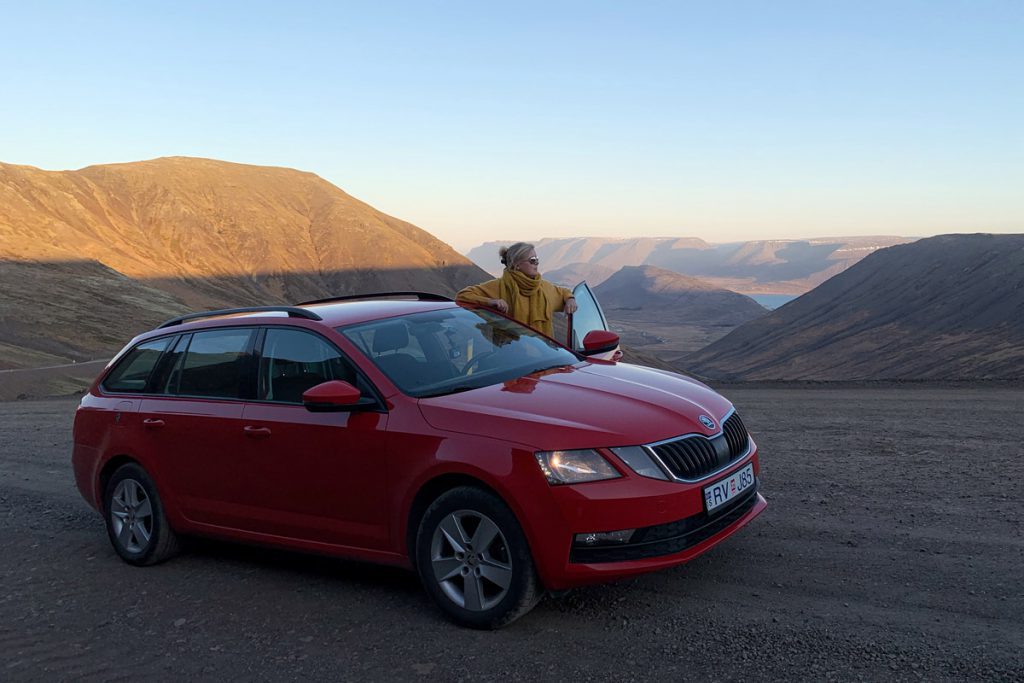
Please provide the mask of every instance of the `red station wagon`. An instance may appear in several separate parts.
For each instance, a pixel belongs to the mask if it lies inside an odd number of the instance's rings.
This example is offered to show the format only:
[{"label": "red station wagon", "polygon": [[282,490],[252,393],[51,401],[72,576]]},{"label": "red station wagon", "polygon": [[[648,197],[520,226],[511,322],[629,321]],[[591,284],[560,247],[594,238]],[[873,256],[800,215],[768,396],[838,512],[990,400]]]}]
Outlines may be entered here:
[{"label": "red station wagon", "polygon": [[568,347],[489,309],[462,306],[437,295],[410,293],[343,298],[284,307],[214,311],[179,317],[135,338],[114,358],[82,400],[75,416],[73,462],[77,485],[85,499],[103,514],[113,548],[126,562],[142,566],[162,561],[176,552],[178,535],[204,535],[415,568],[432,599],[455,621],[472,627],[497,628],[528,612],[542,594],[679,565],[703,553],[747,524],[767,506],[758,490],[758,450],[730,402],[698,381],[669,372],[587,357],[617,344],[588,288],[581,284]]}]

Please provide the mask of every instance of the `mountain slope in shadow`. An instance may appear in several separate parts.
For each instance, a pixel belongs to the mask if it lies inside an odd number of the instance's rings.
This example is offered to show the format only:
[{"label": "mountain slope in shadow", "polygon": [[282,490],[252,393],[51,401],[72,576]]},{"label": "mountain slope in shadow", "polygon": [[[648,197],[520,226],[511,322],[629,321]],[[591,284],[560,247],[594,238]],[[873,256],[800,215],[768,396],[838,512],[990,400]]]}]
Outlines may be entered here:
[{"label": "mountain slope in shadow", "polygon": [[736,380],[1016,379],[1024,377],[1024,235],[942,235],[878,251],[815,289],[762,318],[743,325],[715,343],[684,359],[685,367],[710,378]]}]

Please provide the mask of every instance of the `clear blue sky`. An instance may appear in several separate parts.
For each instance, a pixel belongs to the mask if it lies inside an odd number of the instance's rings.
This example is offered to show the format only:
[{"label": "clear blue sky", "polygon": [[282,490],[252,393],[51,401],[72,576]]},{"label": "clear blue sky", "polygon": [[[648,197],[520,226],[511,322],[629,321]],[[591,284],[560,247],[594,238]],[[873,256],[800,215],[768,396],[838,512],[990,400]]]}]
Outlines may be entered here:
[{"label": "clear blue sky", "polygon": [[172,155],[190,155],[311,170],[387,213],[409,220],[463,250],[484,240],[579,235],[685,235],[717,240],[868,234],[920,235],[964,231],[1024,232],[1024,0],[819,2],[466,2],[376,3],[248,2],[6,3],[0,16],[0,160],[54,170]]}]

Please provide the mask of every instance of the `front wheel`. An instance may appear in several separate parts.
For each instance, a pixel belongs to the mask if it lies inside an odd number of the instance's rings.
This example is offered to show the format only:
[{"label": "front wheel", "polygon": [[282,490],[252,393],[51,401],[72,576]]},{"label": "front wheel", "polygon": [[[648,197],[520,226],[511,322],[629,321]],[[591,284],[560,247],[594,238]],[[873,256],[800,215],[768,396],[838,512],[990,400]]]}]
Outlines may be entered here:
[{"label": "front wheel", "polygon": [[178,541],[166,518],[155,484],[144,469],[136,463],[129,463],[118,468],[107,483],[104,494],[104,515],[109,538],[116,552],[128,563],[141,566],[159,563],[173,556],[178,550]]},{"label": "front wheel", "polygon": [[416,565],[425,588],[442,610],[457,623],[474,628],[495,629],[508,624],[532,609],[541,595],[541,588],[524,533],[511,510],[495,495],[475,487],[461,487],[445,492],[429,506],[420,523],[416,540]]}]

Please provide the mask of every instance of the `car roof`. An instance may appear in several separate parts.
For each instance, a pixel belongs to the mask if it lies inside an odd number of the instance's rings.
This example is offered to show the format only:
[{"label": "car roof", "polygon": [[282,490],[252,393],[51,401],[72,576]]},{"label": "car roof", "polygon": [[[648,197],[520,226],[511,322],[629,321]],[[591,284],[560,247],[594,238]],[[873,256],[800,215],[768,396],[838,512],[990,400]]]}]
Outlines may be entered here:
[{"label": "car roof", "polygon": [[[147,337],[213,327],[235,326],[241,324],[286,324],[292,321],[301,320],[330,327],[339,327],[409,314],[457,307],[457,303],[438,297],[425,300],[377,298],[346,300],[331,300],[291,306],[278,306],[231,309],[194,313],[167,321],[155,329],[139,336]],[[373,296],[387,297],[388,293]]]},{"label": "car roof", "polygon": [[323,318],[323,324],[333,327],[345,326],[374,320],[399,316],[415,313],[457,307],[454,302],[448,301],[379,300],[365,300],[316,304],[302,307],[315,313]]}]

